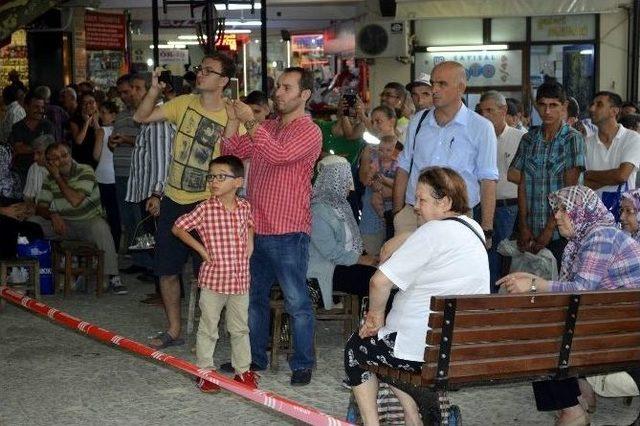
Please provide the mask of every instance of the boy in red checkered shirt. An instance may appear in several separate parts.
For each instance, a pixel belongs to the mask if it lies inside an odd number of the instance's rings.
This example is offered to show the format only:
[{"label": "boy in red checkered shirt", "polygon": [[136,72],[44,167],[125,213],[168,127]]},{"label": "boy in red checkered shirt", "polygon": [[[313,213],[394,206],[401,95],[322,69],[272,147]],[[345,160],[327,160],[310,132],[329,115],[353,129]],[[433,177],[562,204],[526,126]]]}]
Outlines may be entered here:
[{"label": "boy in red checkered shirt", "polygon": [[[197,333],[196,348],[197,363],[200,368],[213,368],[213,356],[218,337],[218,324],[222,310],[226,305],[226,324],[231,337],[232,365],[236,373],[234,379],[256,389],[258,376],[250,370],[251,357],[248,322],[249,290],[249,259],[253,250],[253,220],[249,203],[235,194],[243,185],[244,168],[241,160],[234,156],[220,156],[210,162],[207,180],[211,195],[209,199],[201,203],[192,211],[178,218],[171,231],[204,259],[199,272],[200,301],[201,315]],[[216,392],[220,390],[220,386],[200,378],[196,385],[204,392]],[[202,243],[189,234],[193,230],[197,231]]]}]

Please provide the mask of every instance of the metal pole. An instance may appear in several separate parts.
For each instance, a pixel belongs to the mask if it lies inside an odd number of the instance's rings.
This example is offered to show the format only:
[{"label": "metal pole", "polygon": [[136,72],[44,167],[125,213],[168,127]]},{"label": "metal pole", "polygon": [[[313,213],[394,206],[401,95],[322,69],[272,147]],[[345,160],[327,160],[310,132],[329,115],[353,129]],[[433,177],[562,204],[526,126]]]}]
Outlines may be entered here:
[{"label": "metal pole", "polygon": [[158,49],[159,41],[159,28],[158,5],[158,0],[152,0],[152,21],[153,30],[152,28],[153,36],[153,58],[154,64],[153,68],[158,67],[159,65],[159,47]]},{"label": "metal pole", "polygon": [[267,65],[268,60],[267,55],[267,10],[266,0],[261,0],[261,10],[260,14],[261,18],[261,52],[262,86],[262,90],[267,96],[271,96],[268,92]]},{"label": "metal pole", "polygon": [[638,26],[640,23],[640,0],[634,0],[632,7],[632,16],[629,17],[632,24],[630,27],[631,33],[631,41],[629,48],[631,55],[630,85],[628,89],[630,100],[635,103],[638,101],[638,97],[640,72],[639,68],[640,66],[640,33]]}]

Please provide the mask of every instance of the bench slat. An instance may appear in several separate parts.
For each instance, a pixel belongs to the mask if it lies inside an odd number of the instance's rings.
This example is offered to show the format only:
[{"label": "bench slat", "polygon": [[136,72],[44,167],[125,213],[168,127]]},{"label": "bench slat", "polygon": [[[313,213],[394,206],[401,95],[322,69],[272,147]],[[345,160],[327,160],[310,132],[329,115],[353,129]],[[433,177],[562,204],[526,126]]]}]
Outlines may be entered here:
[{"label": "bench slat", "polygon": [[[493,358],[499,358],[540,354],[558,354],[561,338],[552,339],[493,343],[479,343],[459,345],[453,344],[451,358],[453,362],[458,361],[479,360]],[[611,348],[640,347],[640,332],[634,333],[574,337],[571,350],[595,350]],[[439,347],[433,347],[426,350],[426,362],[437,363]]]},{"label": "bench slat", "polygon": [[[480,310],[535,307],[542,308],[558,306],[567,306],[570,293],[546,293],[535,296],[534,303],[531,303],[531,294],[525,294],[472,295],[462,296],[432,296],[430,306],[431,311],[439,312],[444,311],[445,298],[455,298],[457,301],[456,312],[472,310]],[[636,289],[621,289],[619,290],[605,290],[593,292],[577,292],[581,295],[580,306],[582,307],[586,305],[619,303],[630,302],[640,302],[640,290]]]},{"label": "bench slat", "polygon": [[[452,362],[449,367],[449,374],[448,378],[451,383],[463,383],[467,381],[476,381],[494,378],[510,377],[516,374],[522,376],[543,374],[547,372],[554,374],[557,368],[558,356],[545,354],[529,356],[498,359],[465,361],[461,362]],[[596,351],[580,351],[572,352],[568,366],[575,369],[579,367],[589,367],[596,371],[610,371],[612,366],[622,363],[627,363],[631,360],[640,360],[640,348],[625,348],[621,349],[608,349]],[[422,370],[423,383],[432,382],[436,375],[437,365],[429,363]]]},{"label": "bench slat", "polygon": [[[500,327],[490,327],[461,329],[455,328],[453,334],[453,344],[478,342],[525,341],[559,337],[564,331],[564,323],[552,323],[548,324],[519,325]],[[621,333],[640,331],[640,317],[626,320],[582,321],[578,320],[575,331],[575,336],[580,336]],[[427,342],[439,342],[441,335],[441,329],[428,330]]]},{"label": "bench slat", "polygon": [[[496,326],[564,322],[567,312],[566,307],[551,307],[553,308],[533,309],[488,310],[480,311],[464,311],[456,314],[455,323],[456,329],[466,328],[478,326]],[[640,303],[583,306],[579,310],[578,320],[626,319],[640,316]],[[443,313],[435,312],[430,315],[429,324],[430,328],[441,328],[443,323]]]}]

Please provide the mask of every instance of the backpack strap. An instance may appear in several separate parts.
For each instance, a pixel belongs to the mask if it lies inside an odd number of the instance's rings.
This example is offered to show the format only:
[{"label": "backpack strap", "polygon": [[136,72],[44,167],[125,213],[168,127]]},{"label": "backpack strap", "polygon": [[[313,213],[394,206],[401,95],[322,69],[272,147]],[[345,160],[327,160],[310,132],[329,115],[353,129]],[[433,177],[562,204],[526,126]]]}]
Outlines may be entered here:
[{"label": "backpack strap", "polygon": [[418,122],[414,136],[414,139],[412,147],[412,153],[409,170],[408,173],[410,177],[411,173],[413,165],[415,153],[415,149],[417,136],[423,122],[427,116],[430,111],[431,110],[427,109],[422,114]]}]

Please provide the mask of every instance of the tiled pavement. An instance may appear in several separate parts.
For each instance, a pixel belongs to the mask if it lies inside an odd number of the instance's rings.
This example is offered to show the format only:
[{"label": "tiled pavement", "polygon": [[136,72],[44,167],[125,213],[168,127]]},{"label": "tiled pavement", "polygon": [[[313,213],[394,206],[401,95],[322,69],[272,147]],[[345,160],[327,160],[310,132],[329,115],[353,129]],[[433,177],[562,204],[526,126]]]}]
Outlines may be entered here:
[{"label": "tiled pavement", "polygon": [[[9,304],[0,317],[0,425],[199,425],[290,424],[291,420],[242,398],[225,392],[213,395],[203,394],[196,390],[191,377],[165,366],[103,344]],[[153,286],[136,280],[133,276],[124,276],[131,293],[125,296],[107,295],[97,300],[94,294],[76,294],[65,300],[58,296],[44,297],[44,302],[94,324],[142,342],[155,332],[163,329],[164,316],[161,308],[138,303],[145,293],[152,291]],[[279,371],[263,373],[261,387],[344,418],[350,392],[340,386],[342,376],[342,338],[339,322],[320,322],[318,329],[318,363],[310,386],[293,388],[289,384],[289,372],[283,359]],[[530,385],[525,384],[470,389],[451,393],[451,402],[460,405],[465,425],[532,425],[553,424],[552,414],[536,412]],[[622,425],[631,423],[640,407],[637,397],[631,407],[625,407],[620,399],[601,399],[592,425]],[[194,362],[193,341],[184,346],[171,348],[165,351]],[[228,339],[222,338],[215,358],[218,362],[228,359],[229,351]]]}]

